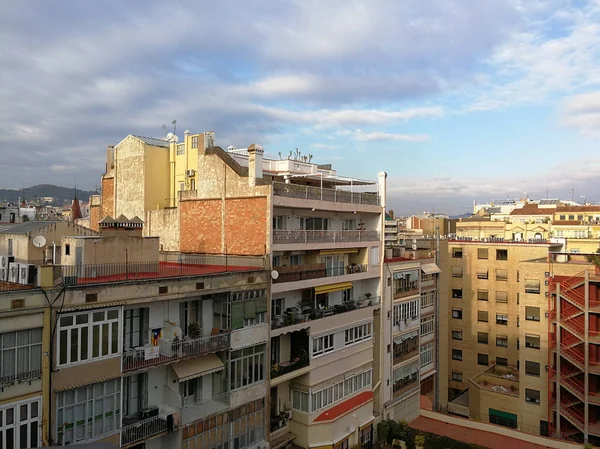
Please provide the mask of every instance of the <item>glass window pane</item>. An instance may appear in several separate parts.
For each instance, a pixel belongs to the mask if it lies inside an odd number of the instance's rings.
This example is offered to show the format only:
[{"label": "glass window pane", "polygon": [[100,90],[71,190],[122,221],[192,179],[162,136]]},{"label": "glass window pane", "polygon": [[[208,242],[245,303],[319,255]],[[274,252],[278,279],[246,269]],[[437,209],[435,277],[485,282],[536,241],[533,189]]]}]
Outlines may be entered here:
[{"label": "glass window pane", "polygon": [[88,323],[88,318],[89,318],[88,314],[81,314],[76,316],[76,324],[84,324]]},{"label": "glass window pane", "polygon": [[30,424],[30,447],[38,447],[39,442],[38,429],[38,425],[37,421]]},{"label": "glass window pane", "polygon": [[104,321],[105,313],[103,312],[95,312],[93,315],[93,321],[96,322],[100,322]]},{"label": "glass window pane", "polygon": [[76,362],[78,359],[78,355],[79,329],[75,328],[71,330],[70,352],[70,362]]},{"label": "glass window pane", "polygon": [[20,443],[19,448],[24,449],[28,448],[28,433],[27,424],[23,424],[21,425],[20,426]]},{"label": "glass window pane", "polygon": [[38,402],[34,402],[30,404],[30,418],[37,418],[38,416]]},{"label": "glass window pane", "polygon": [[111,338],[112,342],[111,353],[114,354],[118,352],[118,334],[119,336],[118,322],[114,322],[113,324],[112,322]]},{"label": "glass window pane", "polygon": [[81,328],[80,342],[81,360],[87,360],[88,358],[88,327],[83,327],[85,328]]},{"label": "glass window pane", "polygon": [[102,326],[102,356],[108,355],[109,341],[109,324],[107,323],[103,323]]},{"label": "glass window pane", "polygon": [[94,358],[100,356],[100,326],[98,325],[94,325],[93,328],[92,344],[92,348],[93,352],[92,355]]}]

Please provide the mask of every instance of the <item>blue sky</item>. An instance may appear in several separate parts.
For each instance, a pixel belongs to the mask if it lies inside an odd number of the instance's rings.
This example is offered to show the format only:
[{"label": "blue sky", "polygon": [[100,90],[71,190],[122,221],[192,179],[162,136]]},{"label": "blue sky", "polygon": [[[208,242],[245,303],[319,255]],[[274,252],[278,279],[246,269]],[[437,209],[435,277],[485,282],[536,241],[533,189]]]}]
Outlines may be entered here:
[{"label": "blue sky", "polygon": [[298,148],[319,163],[332,163],[339,173],[373,180],[382,169],[389,174],[389,206],[399,213],[415,213],[435,207],[436,212],[461,213],[476,200],[522,195],[570,198],[572,187],[577,198],[584,194],[599,202],[600,158],[597,148],[600,131],[600,0],[446,0],[296,1],[278,2],[258,0],[252,2],[136,1],[58,2],[5,0],[0,23],[0,158],[3,168],[0,189],[46,182],[90,188],[98,184],[104,167],[105,148],[130,133],[161,137],[160,125],[177,119],[179,131],[217,131],[217,145],[242,147],[260,142],[272,156]]}]

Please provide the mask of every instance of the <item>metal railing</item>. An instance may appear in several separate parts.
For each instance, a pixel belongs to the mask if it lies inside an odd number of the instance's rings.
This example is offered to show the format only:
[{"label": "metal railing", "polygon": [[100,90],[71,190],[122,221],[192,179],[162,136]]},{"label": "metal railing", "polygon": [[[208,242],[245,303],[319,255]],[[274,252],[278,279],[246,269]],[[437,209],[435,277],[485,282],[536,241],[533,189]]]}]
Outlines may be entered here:
[{"label": "metal railing", "polygon": [[207,255],[196,256],[192,255],[161,255],[159,261],[139,262],[123,262],[104,264],[93,264],[65,265],[61,266],[61,281],[67,285],[81,285],[145,279],[156,279],[174,277],[224,273],[229,272],[266,269],[266,257],[259,256]]},{"label": "metal railing", "polygon": [[343,190],[324,188],[287,183],[273,182],[273,195],[294,198],[315,200],[330,201],[334,202],[371,205],[380,206],[380,198],[378,194],[370,193],[354,192]]},{"label": "metal railing", "polygon": [[309,358],[307,353],[305,357],[300,357],[295,360],[291,360],[286,362],[276,363],[272,363],[271,374],[271,379],[276,378],[283,375],[293,372],[309,365]]},{"label": "metal railing", "polygon": [[228,349],[230,345],[230,333],[227,332],[188,340],[160,339],[158,347],[128,349],[124,350],[123,357],[123,372],[132,371],[147,368],[174,361],[183,358],[207,354]]},{"label": "metal railing", "polygon": [[419,385],[418,376],[414,376],[414,379],[408,378],[401,379],[393,385],[393,397],[396,398],[418,386]]},{"label": "metal railing", "polygon": [[276,244],[290,243],[288,244],[309,243],[319,243],[323,242],[328,243],[380,241],[380,233],[376,230],[273,230],[273,243]]},{"label": "metal railing", "polygon": [[326,277],[330,277],[367,272],[369,267],[365,264],[354,264],[346,267],[342,266],[330,268],[325,268],[325,264],[314,264],[310,265],[301,265],[289,267],[274,267],[279,273],[278,279],[273,279],[273,283],[292,282]]},{"label": "metal railing", "polygon": [[187,423],[198,420],[222,411],[230,405],[230,392],[224,392],[216,395],[210,398],[205,400],[187,404],[182,404],[182,410],[181,412],[182,422]]},{"label": "metal railing", "polygon": [[316,320],[334,315],[348,312],[374,305],[379,304],[380,297],[371,297],[358,300],[349,301],[344,303],[331,306],[325,309],[305,310],[301,312],[297,311],[287,311],[284,314],[273,317],[271,324],[271,329],[277,329],[297,324]]},{"label": "metal railing", "polygon": [[4,376],[0,377],[0,386],[12,385],[17,382],[26,382],[32,380],[41,378],[42,374],[41,370],[33,370],[27,372],[15,374],[15,375]]},{"label": "metal railing", "polygon": [[123,446],[131,444],[168,431],[168,423],[166,418],[161,416],[154,416],[149,418],[140,420],[124,426],[122,427],[121,440],[121,445]]}]

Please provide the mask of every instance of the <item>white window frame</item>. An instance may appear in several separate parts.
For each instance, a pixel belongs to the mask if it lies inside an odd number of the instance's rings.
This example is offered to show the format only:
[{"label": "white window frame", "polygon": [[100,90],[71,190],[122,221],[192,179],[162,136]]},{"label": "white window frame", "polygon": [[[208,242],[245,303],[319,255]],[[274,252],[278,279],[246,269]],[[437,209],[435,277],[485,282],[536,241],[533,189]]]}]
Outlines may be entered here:
[{"label": "white window frame", "polygon": [[19,330],[0,334],[0,386],[4,386],[13,384],[19,381],[26,381],[38,378],[41,378],[42,368],[42,328]]},{"label": "white window frame", "polygon": [[254,326],[265,323],[266,321],[266,312],[257,312],[255,318],[249,318],[251,319],[244,318],[244,328]]},{"label": "white window frame", "polygon": [[333,333],[313,338],[312,347],[312,358],[318,357],[328,353],[333,352],[335,348],[334,343],[334,334]]},{"label": "white window frame", "polygon": [[432,316],[425,317],[421,319],[420,326],[420,335],[422,336],[426,336],[432,334],[434,331],[434,318],[435,318],[432,314]]},{"label": "white window frame", "polygon": [[[57,366],[68,366],[93,360],[99,360],[114,357],[121,354],[123,341],[122,332],[122,317],[121,308],[106,308],[60,315],[57,326],[56,357]],[[99,327],[98,342],[98,355],[94,357],[94,328]],[[66,362],[62,363],[61,342],[64,334],[66,337]],[[87,344],[86,349],[87,353],[84,358],[83,351],[84,346],[82,339],[82,330],[87,329]],[[103,336],[106,329],[108,333],[107,340],[107,351],[104,355],[102,346]],[[117,333],[116,344],[116,349],[112,345],[115,328]],[[73,361],[71,349],[76,349],[77,353]],[[80,323],[77,323],[78,317],[88,317]],[[63,324],[63,321],[67,321],[70,317],[73,324]],[[97,315],[102,313],[105,315],[102,320]],[[78,342],[71,342],[75,334]],[[108,317],[116,312],[116,317]],[[96,316],[99,319],[95,321]]]},{"label": "white window frame", "polygon": [[366,341],[372,339],[372,323],[371,322],[364,324],[350,328],[345,330],[345,346],[350,346],[357,343]]},{"label": "white window frame", "polygon": [[394,304],[393,309],[393,325],[398,325],[402,322],[410,320],[414,320],[418,318],[419,314],[420,302],[420,298],[412,300]]},{"label": "white window frame", "polygon": [[434,343],[430,343],[425,345],[421,346],[420,351],[420,363],[421,367],[428,365],[433,363],[433,355]]},{"label": "white window frame", "polygon": [[265,381],[265,362],[266,344],[259,344],[261,345],[252,346],[237,350],[231,351],[230,366],[230,392],[254,384]]},{"label": "white window frame", "polygon": [[421,303],[420,305],[421,309],[432,307],[435,303],[435,298],[436,292],[428,292],[421,295]]},{"label": "white window frame", "polygon": [[[95,439],[106,435],[110,435],[118,432],[121,425],[120,415],[122,406],[121,401],[121,377],[107,381],[81,387],[76,389],[59,392],[56,399],[56,428],[57,444],[64,445]],[[103,417],[102,424],[113,422],[108,430],[102,426],[102,431],[97,432],[96,419],[99,415]],[[65,431],[62,427],[68,424],[73,424],[69,430],[72,434],[70,439],[65,438]],[[75,419],[75,412],[83,406],[84,414],[82,419]],[[72,409],[72,415],[75,420],[73,423],[66,421],[64,417],[69,415],[68,409]],[[78,428],[83,430],[83,437],[78,437]],[[102,404],[100,413],[96,410],[100,400]],[[102,393],[96,397],[96,391],[101,389]],[[61,435],[59,439],[59,428]]]},{"label": "white window frame", "polygon": [[309,413],[309,393],[298,390],[292,389],[292,409],[304,412]]},{"label": "white window frame", "polygon": [[372,382],[372,370],[370,369],[348,377],[341,381],[335,383],[334,385],[311,392],[310,412],[313,413],[317,411],[328,407],[333,404],[338,402],[351,395],[371,386]]},{"label": "white window frame", "polygon": [[[9,448],[16,447],[34,448],[41,447],[42,439],[42,431],[41,427],[42,413],[42,398],[40,396],[32,398],[1,405],[0,406],[0,447]],[[28,441],[24,444],[20,441],[21,434],[20,430],[23,425],[27,425],[27,437]],[[37,428],[37,441],[31,442],[32,436],[31,429],[33,425]],[[12,430],[12,445],[9,445],[9,440],[7,434],[9,430]],[[23,407],[24,407],[26,418],[21,420]],[[31,415],[35,412],[35,416]]]}]

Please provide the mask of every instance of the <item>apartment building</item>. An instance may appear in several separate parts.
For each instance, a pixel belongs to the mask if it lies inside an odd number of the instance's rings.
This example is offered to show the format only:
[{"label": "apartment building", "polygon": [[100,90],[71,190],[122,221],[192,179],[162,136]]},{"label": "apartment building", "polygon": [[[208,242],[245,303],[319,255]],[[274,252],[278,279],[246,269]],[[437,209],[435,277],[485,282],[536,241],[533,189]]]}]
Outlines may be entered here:
[{"label": "apartment building", "polygon": [[143,238],[140,220],[107,219],[100,224],[101,234],[94,236],[64,236],[61,242],[63,266],[39,266],[40,287],[3,282],[0,286],[2,358],[2,392],[0,410],[4,418],[0,427],[1,447],[38,447],[40,442],[61,445],[92,441],[106,441],[118,447],[252,448],[267,444],[268,326],[265,322],[268,304],[270,278],[265,258],[159,254],[158,238]]},{"label": "apartment building", "polygon": [[448,242],[448,268],[451,274],[448,310],[450,318],[448,359],[450,364],[448,412],[537,434],[548,435],[548,410],[546,406],[548,371],[548,311],[547,306],[549,254],[563,249],[561,244],[534,240],[530,242],[455,240]]},{"label": "apartment building", "polygon": [[398,244],[398,232],[399,230],[398,219],[394,217],[393,212],[389,211],[391,212],[386,213],[384,225],[384,242],[386,246],[392,246]]},{"label": "apartment building", "polygon": [[[226,151],[214,145],[214,132],[199,134],[186,133],[181,143],[131,136],[107,152],[107,172],[103,178],[103,195],[97,210],[89,215],[98,218],[110,211],[115,215],[144,217],[144,235],[160,236],[160,250],[176,253],[220,253],[268,257],[272,267],[269,309],[264,321],[270,328],[269,350],[271,366],[268,405],[270,416],[270,446],[275,449],[293,444],[299,447],[346,447],[362,441],[368,448],[373,440],[374,402],[373,388],[378,382],[374,362],[380,348],[374,346],[374,332],[379,329],[386,174],[381,172],[376,182],[341,176],[329,165],[314,164],[300,154],[277,160],[265,158],[263,149],[255,144],[243,149],[230,148]],[[145,186],[151,169],[163,170],[158,179],[168,178],[150,189]],[[167,158],[171,164],[147,164],[145,153]],[[136,153],[136,169],[124,168]],[[167,205],[148,199],[171,198]]]}]

